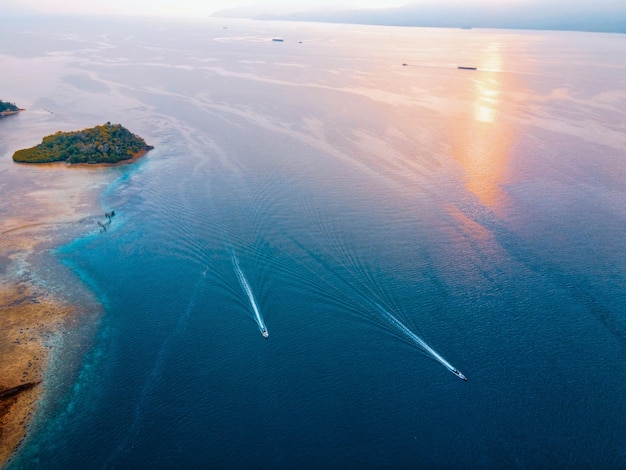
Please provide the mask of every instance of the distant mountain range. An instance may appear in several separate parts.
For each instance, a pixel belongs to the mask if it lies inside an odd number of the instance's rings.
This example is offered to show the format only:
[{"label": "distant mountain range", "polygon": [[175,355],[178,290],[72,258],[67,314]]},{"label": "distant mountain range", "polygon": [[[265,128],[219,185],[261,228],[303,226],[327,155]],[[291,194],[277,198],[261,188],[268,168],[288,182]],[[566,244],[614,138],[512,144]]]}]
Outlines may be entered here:
[{"label": "distant mountain range", "polygon": [[557,0],[541,2],[498,3],[450,2],[411,4],[400,7],[379,9],[321,10],[299,11],[272,13],[258,9],[252,10],[242,8],[223,10],[212,15],[218,17],[239,17],[264,20],[278,20],[400,26],[442,27],[562,30],[626,33],[626,2],[607,0],[600,0],[584,3],[574,0],[566,2]]}]

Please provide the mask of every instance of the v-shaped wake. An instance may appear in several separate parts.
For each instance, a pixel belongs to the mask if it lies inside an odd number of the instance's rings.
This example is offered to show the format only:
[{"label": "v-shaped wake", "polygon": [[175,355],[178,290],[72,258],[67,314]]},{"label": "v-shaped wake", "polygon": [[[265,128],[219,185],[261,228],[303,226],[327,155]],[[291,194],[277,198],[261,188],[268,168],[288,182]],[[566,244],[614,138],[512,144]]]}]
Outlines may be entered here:
[{"label": "v-shaped wake", "polygon": [[232,261],[234,269],[243,290],[246,294],[255,315],[255,319],[264,338],[268,338],[269,334],[261,314],[249,283],[240,267],[239,261],[234,251],[231,246]]}]

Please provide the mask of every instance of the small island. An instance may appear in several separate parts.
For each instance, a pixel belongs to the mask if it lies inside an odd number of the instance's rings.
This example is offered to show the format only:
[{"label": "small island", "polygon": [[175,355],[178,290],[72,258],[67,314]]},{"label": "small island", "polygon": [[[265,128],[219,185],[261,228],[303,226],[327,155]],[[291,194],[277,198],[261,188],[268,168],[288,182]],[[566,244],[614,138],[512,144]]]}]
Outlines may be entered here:
[{"label": "small island", "polygon": [[18,112],[22,110],[14,104],[9,102],[7,102],[0,100],[0,117],[6,116],[17,113]]},{"label": "small island", "polygon": [[78,131],[66,132],[58,132],[43,138],[42,143],[34,147],[16,151],[13,156],[14,162],[27,163],[46,163],[64,161],[70,164],[84,163],[91,164],[112,164],[136,158],[154,148],[147,145],[144,139],[132,133],[121,125],[108,122],[103,125]]}]

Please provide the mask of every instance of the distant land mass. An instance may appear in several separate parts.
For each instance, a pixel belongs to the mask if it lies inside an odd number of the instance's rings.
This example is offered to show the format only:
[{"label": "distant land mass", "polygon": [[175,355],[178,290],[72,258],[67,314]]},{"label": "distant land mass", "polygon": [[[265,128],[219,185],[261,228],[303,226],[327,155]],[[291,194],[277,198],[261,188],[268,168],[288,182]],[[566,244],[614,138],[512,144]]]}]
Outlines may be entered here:
[{"label": "distant land mass", "polygon": [[21,109],[14,104],[0,100],[0,117],[16,113],[21,110]]},{"label": "distant land mass", "polygon": [[154,147],[147,145],[144,139],[134,134],[119,124],[112,124],[108,122],[103,125],[72,132],[58,132],[43,138],[42,143],[34,147],[16,151],[13,156],[14,162],[27,163],[45,163],[63,161],[73,164],[78,163],[87,163],[91,164],[104,163],[114,163],[135,158],[144,154]]},{"label": "distant land mass", "polygon": [[265,12],[259,9],[253,10],[242,8],[227,9],[214,13],[213,17],[239,17],[262,20],[300,21],[395,26],[515,29],[550,30],[626,33],[626,2],[616,2],[605,0],[597,0],[590,5],[573,0],[569,2],[555,1],[542,3],[534,1],[511,3],[450,2],[409,4],[401,7],[377,9],[325,10],[321,9],[275,13]]}]

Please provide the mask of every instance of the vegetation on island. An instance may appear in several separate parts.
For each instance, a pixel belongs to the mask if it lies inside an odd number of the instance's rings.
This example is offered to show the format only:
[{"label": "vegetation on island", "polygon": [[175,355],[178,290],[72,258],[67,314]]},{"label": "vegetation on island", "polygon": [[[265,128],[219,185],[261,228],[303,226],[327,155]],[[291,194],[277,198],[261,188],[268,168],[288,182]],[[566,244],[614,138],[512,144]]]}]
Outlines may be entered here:
[{"label": "vegetation on island", "polygon": [[144,139],[132,133],[121,125],[108,122],[103,125],[78,131],[68,132],[58,132],[43,138],[42,143],[34,147],[16,151],[13,156],[14,162],[29,163],[43,163],[61,161],[65,161],[69,163],[87,163],[91,164],[102,163],[115,163],[141,155],[154,147],[146,144]]},{"label": "vegetation on island", "polygon": [[16,112],[20,110],[15,104],[8,102],[7,102],[0,100],[0,115],[11,114]]}]

